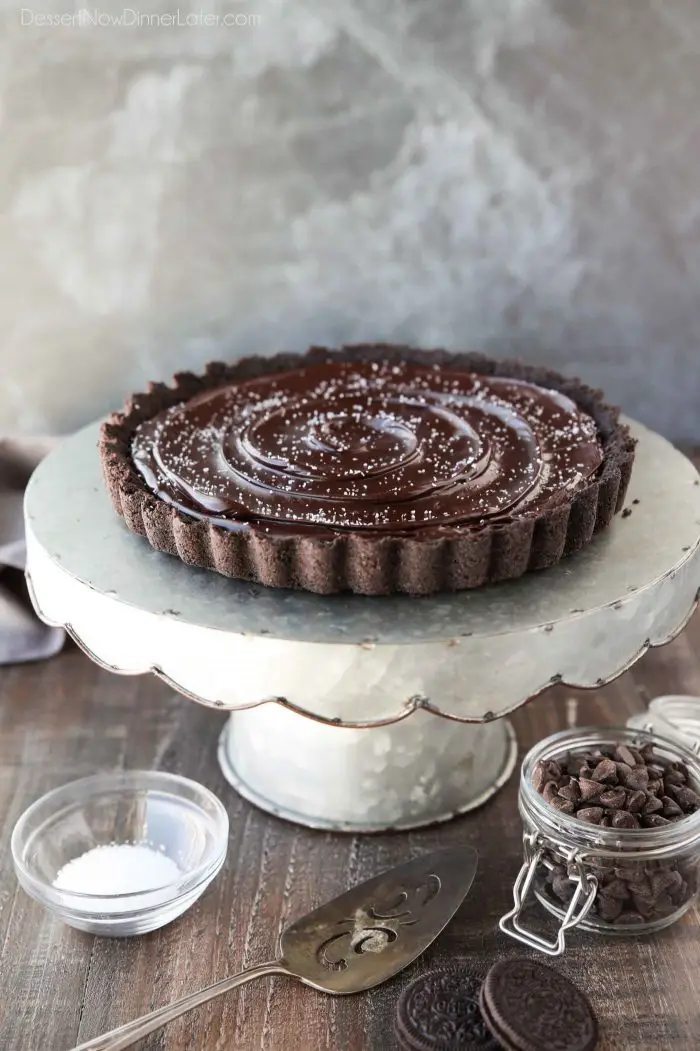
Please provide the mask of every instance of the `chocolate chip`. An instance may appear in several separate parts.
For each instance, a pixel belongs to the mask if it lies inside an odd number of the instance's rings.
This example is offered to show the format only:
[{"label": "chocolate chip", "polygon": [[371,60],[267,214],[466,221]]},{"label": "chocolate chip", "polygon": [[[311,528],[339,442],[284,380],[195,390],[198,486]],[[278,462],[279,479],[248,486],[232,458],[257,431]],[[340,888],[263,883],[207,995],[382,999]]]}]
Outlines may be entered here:
[{"label": "chocolate chip", "polygon": [[607,808],[618,810],[625,805],[627,794],[624,788],[620,787],[616,787],[605,791],[600,796],[600,804]]},{"label": "chocolate chip", "polygon": [[643,918],[650,919],[654,912],[654,900],[633,893],[632,900],[636,910]]},{"label": "chocolate chip", "polygon": [[[666,889],[669,894],[674,895],[685,888],[687,888],[687,884],[684,880],[681,872],[676,869],[668,870],[669,883]],[[671,878],[673,878],[673,883],[669,882]]]},{"label": "chocolate chip", "polygon": [[553,892],[561,902],[569,903],[573,897],[575,886],[567,876],[555,878],[552,882],[552,888]]},{"label": "chocolate chip", "polygon": [[566,772],[573,777],[586,776],[587,772],[589,772],[590,768],[584,757],[580,755],[572,755],[567,759],[566,766]]},{"label": "chocolate chip", "polygon": [[634,878],[629,878],[628,883],[630,891],[644,897],[652,898],[654,896],[651,886],[650,880],[646,875],[642,874],[641,876],[635,874]]},{"label": "chocolate chip", "polygon": [[632,813],[637,813],[643,809],[647,801],[647,797],[646,792],[639,790],[628,793],[626,807]]},{"label": "chocolate chip", "polygon": [[648,786],[649,780],[649,776],[645,767],[635,767],[624,780],[624,785],[632,791],[645,790]]},{"label": "chocolate chip", "polygon": [[663,801],[652,795],[648,795],[646,804],[643,808],[643,815],[650,815],[659,812],[663,809]]},{"label": "chocolate chip", "polygon": [[574,778],[570,777],[568,779],[568,783],[559,787],[559,796],[570,800],[575,803],[579,802],[581,798],[581,792],[577,782]]},{"label": "chocolate chip", "polygon": [[668,796],[663,796],[661,801],[663,805],[662,816],[669,818],[677,817],[683,815],[683,810],[679,804]]},{"label": "chocolate chip", "polygon": [[664,767],[660,765],[651,763],[653,764],[647,764],[647,768],[650,779],[662,779],[664,775],[665,771]]},{"label": "chocolate chip", "polygon": [[579,781],[579,786],[581,793],[581,800],[584,802],[589,802],[598,798],[600,794],[603,790],[599,782],[586,778],[581,778]]},{"label": "chocolate chip", "polygon": [[636,761],[635,757],[628,747],[624,745],[619,745],[614,752],[614,757],[617,761],[630,767],[634,767],[636,765]]},{"label": "chocolate chip", "polygon": [[700,796],[689,787],[685,786],[676,790],[675,797],[677,802],[682,809],[687,813],[695,810],[700,807]]},{"label": "chocolate chip", "polygon": [[625,911],[616,922],[618,925],[633,926],[639,924],[644,924],[644,917],[632,911]]},{"label": "chocolate chip", "polygon": [[640,823],[636,816],[627,811],[619,809],[613,812],[611,820],[612,827],[620,829],[639,829]]},{"label": "chocolate chip", "polygon": [[614,783],[617,779],[617,772],[614,761],[606,758],[601,760],[592,772],[591,779],[596,782],[603,783]]},{"label": "chocolate chip", "polygon": [[663,774],[664,780],[667,784],[671,785],[680,786],[686,784],[686,778],[681,771],[669,767]]},{"label": "chocolate chip", "polygon": [[532,780],[533,786],[538,793],[541,793],[547,780],[547,775],[546,768],[543,762],[539,761],[535,766],[533,771]]},{"label": "chocolate chip", "polygon": [[580,809],[576,812],[576,816],[581,820],[591,824],[600,824],[604,814],[604,811],[602,807],[585,807]]},{"label": "chocolate chip", "polygon": [[614,922],[620,917],[624,907],[624,902],[613,897],[600,896],[597,903],[599,917],[608,922]]},{"label": "chocolate chip", "polygon": [[654,918],[660,919],[670,915],[677,910],[669,894],[661,894],[656,900],[654,904]]},{"label": "chocolate chip", "polygon": [[633,769],[628,764],[621,762],[617,762],[615,763],[618,781],[623,784]]},{"label": "chocolate chip", "polygon": [[558,786],[555,781],[549,780],[544,786],[542,794],[546,802],[551,803],[558,795]]},{"label": "chocolate chip", "polygon": [[657,795],[664,794],[664,787],[662,779],[649,780],[646,790],[653,795]]},{"label": "chocolate chip", "polygon": [[566,814],[574,814],[575,808],[574,803],[570,800],[559,797],[551,799],[551,805],[560,811]]},{"label": "chocolate chip", "polygon": [[670,820],[658,814],[642,815],[642,826],[649,828],[661,828],[671,823]]},{"label": "chocolate chip", "polygon": [[548,778],[558,781],[561,777],[563,772],[560,764],[556,761],[549,761],[547,764]]},{"label": "chocolate chip", "polygon": [[643,881],[647,878],[644,870],[635,865],[623,866],[614,868],[614,874],[616,878],[622,879],[629,884],[639,881]]},{"label": "chocolate chip", "polygon": [[600,894],[606,896],[615,898],[622,901],[627,900],[630,896],[630,891],[625,881],[619,878],[614,878],[600,888]]},{"label": "chocolate chip", "polygon": [[634,748],[630,747],[629,751],[633,756],[635,760],[635,765],[644,765],[645,761],[640,751]]},{"label": "chocolate chip", "polygon": [[681,874],[676,870],[667,869],[657,871],[651,874],[649,881],[653,895],[658,898],[660,894],[665,892],[670,893],[674,892],[679,888],[683,881]]},{"label": "chocolate chip", "polygon": [[[591,862],[590,867],[592,872],[598,879],[601,883],[613,878],[614,872],[614,866],[612,862],[605,862],[599,861],[597,862]],[[577,875],[578,873],[578,865],[574,862],[571,867]]]}]

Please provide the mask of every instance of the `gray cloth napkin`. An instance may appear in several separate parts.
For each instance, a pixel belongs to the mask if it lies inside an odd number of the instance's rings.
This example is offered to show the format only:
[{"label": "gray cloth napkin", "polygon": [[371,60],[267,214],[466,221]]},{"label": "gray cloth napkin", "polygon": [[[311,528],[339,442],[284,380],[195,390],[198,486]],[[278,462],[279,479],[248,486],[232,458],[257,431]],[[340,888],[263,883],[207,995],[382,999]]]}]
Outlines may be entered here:
[{"label": "gray cloth napkin", "polygon": [[51,628],[41,623],[34,613],[28,598],[23,576],[26,556],[23,515],[23,496],[25,487],[36,464],[56,443],[57,439],[29,437],[13,438],[0,436],[0,665],[47,658],[58,652],[63,644],[65,635],[61,629]]}]

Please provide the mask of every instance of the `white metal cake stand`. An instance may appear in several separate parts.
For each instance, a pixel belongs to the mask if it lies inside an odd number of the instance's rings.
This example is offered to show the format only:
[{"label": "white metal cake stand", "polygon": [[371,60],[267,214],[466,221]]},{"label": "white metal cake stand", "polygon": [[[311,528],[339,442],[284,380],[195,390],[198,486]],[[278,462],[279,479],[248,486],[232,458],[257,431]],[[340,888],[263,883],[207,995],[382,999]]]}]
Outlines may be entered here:
[{"label": "white metal cake stand", "polygon": [[37,469],[26,492],[28,579],[38,614],[50,624],[63,626],[92,659],[114,672],[135,674],[152,671],[188,698],[232,712],[219,743],[219,760],[228,780],[251,802],[282,817],[315,827],[348,830],[406,829],[446,819],[480,805],[506,781],[515,763],[516,743],[506,715],[553,683],[592,688],[616,678],[650,647],[665,644],[681,631],[696,606],[700,584],[700,480],[692,464],[662,438],[635,424],[639,447],[626,512],[586,550],[552,569],[515,582],[462,593],[425,598],[323,597],[232,581],[153,551],[146,541],[129,533],[110,505],[102,480],[96,447],[97,424],[64,441]]}]

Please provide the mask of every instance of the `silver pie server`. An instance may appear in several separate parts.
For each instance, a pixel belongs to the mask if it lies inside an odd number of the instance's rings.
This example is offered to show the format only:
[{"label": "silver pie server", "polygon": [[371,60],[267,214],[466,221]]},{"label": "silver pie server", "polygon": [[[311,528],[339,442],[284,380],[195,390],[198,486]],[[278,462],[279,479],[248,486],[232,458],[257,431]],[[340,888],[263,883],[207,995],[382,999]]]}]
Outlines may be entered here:
[{"label": "silver pie server", "polygon": [[121,1051],[186,1012],[218,996],[261,976],[284,975],[329,994],[342,995],[363,992],[391,978],[424,952],[452,918],[471,888],[477,868],[478,854],[467,846],[420,856],[359,885],[289,925],[281,935],[279,959],[245,970],[76,1047],[73,1051]]}]

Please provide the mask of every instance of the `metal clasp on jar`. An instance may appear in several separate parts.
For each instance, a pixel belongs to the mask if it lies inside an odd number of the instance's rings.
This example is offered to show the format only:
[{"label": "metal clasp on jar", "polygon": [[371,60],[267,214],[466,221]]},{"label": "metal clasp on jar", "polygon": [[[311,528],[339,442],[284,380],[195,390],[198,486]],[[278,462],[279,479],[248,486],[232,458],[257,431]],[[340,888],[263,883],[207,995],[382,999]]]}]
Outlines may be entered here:
[{"label": "metal clasp on jar", "polygon": [[551,941],[525,928],[521,923],[520,916],[536,875],[538,865],[542,864],[551,869],[553,863],[545,857],[545,849],[537,832],[524,835],[525,861],[516,879],[513,890],[514,906],[498,923],[503,932],[530,947],[551,956],[564,954],[566,932],[579,924],[585,919],[593,905],[598,889],[598,879],[586,871],[580,853],[573,848],[565,854],[569,869],[576,866],[576,874],[568,877],[574,886],[574,893],[565,915],[560,924],[556,940]]}]

